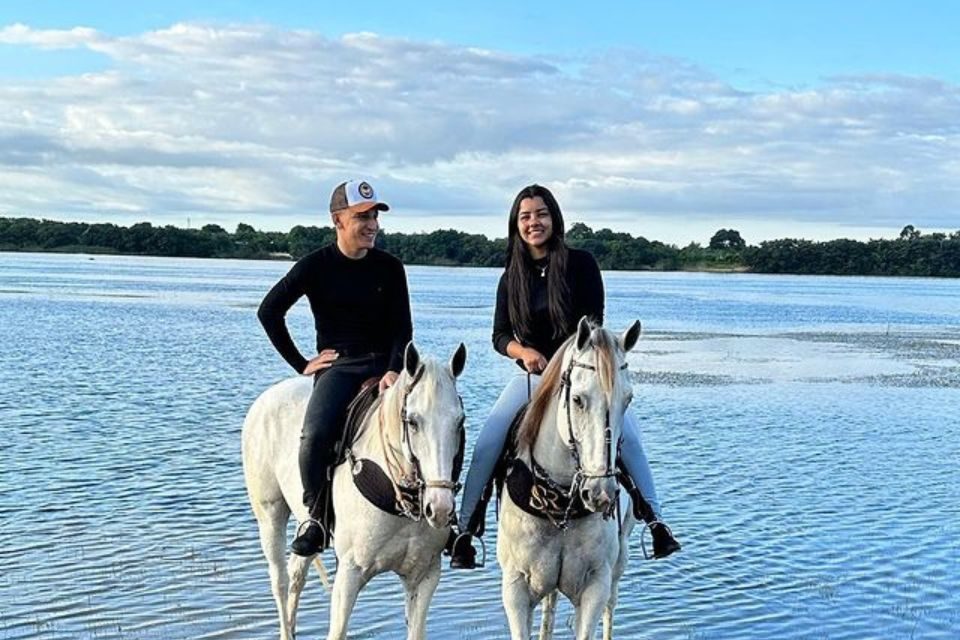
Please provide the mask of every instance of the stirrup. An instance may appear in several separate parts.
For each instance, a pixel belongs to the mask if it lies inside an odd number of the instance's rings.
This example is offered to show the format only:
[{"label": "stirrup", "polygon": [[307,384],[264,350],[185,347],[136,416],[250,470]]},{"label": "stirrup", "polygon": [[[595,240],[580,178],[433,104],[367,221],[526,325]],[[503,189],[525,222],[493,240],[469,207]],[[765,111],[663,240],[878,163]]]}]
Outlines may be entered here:
[{"label": "stirrup", "polygon": [[645,539],[648,529],[651,533],[651,545],[653,542],[652,535],[652,530],[653,526],[658,525],[663,526],[671,537],[673,537],[672,530],[666,523],[659,519],[655,519],[646,523],[645,522],[641,535],[641,547],[645,560],[650,560],[656,558],[655,554],[649,554],[645,545]]},{"label": "stirrup", "polygon": [[312,517],[309,517],[298,525],[297,530],[296,528],[294,539],[299,538],[304,532],[304,531],[309,525],[314,524],[320,529],[321,535],[321,552],[332,544],[332,536],[329,535],[327,529],[322,522]]},{"label": "stirrup", "polygon": [[300,537],[302,534],[305,527],[311,524],[316,524],[325,534],[325,528],[322,523],[318,520],[312,517],[308,517],[308,518],[301,522],[295,532],[295,537]]},{"label": "stirrup", "polygon": [[479,562],[474,561],[474,568],[484,568],[486,561],[486,548],[485,543],[482,537],[475,536],[468,531],[464,531],[455,537],[452,548],[455,549],[458,542],[462,537],[475,538],[480,543],[481,551],[481,561]]}]

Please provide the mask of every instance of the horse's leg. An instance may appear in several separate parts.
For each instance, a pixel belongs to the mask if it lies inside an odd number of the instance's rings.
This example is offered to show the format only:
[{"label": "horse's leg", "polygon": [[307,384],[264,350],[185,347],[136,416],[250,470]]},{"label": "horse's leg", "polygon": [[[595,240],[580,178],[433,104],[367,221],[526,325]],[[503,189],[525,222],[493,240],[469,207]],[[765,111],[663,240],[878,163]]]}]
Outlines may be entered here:
[{"label": "horse's leg", "polygon": [[502,597],[510,629],[512,640],[529,640],[532,627],[532,613],[535,605],[523,574],[514,571],[508,574],[505,570],[502,581]]},{"label": "horse's leg", "polygon": [[[635,523],[630,507],[626,506],[624,510],[625,518],[620,528],[619,537],[619,554],[613,569],[610,596],[604,609],[603,618],[603,640],[613,640],[613,621],[614,611],[618,601],[619,582],[625,571],[629,556],[629,538]],[[630,504],[628,500],[626,505]]]},{"label": "horse's leg", "polygon": [[280,623],[280,640],[292,640],[294,631],[290,626],[287,614],[288,587],[289,581],[286,566],[286,527],[290,512],[286,503],[281,498],[271,501],[253,502],[253,508],[258,524],[261,547],[268,564],[272,592],[274,597]]},{"label": "horse's leg", "polygon": [[542,613],[540,636],[538,640],[550,640],[553,636],[553,630],[555,622],[555,612],[558,594],[556,590],[544,597],[541,607]]},{"label": "horse's leg", "polygon": [[603,617],[603,640],[612,640],[613,636],[613,614],[617,604],[619,583],[615,581],[612,586],[610,596],[604,608]]},{"label": "horse's leg", "polygon": [[287,615],[291,636],[295,636],[296,632],[297,613],[301,596],[307,577],[312,558],[307,558],[291,553],[289,557],[287,568],[289,577],[289,589],[287,601]]},{"label": "horse's leg", "polygon": [[586,586],[580,595],[578,604],[576,608],[576,640],[592,640],[595,636],[595,631],[605,607],[610,599],[612,577],[611,572],[609,568],[598,572]]},{"label": "horse's leg", "polygon": [[367,582],[361,569],[351,562],[342,562],[337,571],[332,593],[330,613],[330,627],[327,640],[345,640],[348,622],[359,592]]},{"label": "horse's leg", "polygon": [[424,573],[416,578],[407,576],[403,579],[406,592],[406,619],[408,630],[407,636],[408,640],[424,640],[426,631],[426,619],[430,603],[440,578],[440,560],[439,555]]}]

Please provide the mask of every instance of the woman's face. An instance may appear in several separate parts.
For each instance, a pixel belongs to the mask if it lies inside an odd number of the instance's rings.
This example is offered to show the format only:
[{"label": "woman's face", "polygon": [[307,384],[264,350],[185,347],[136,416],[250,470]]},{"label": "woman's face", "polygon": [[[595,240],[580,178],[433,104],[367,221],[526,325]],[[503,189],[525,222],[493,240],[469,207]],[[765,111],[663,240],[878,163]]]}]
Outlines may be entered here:
[{"label": "woman's face", "polygon": [[541,197],[538,196],[521,200],[518,215],[518,229],[521,240],[526,244],[531,254],[535,258],[543,257],[547,252],[547,243],[553,234],[552,218],[548,208]]}]

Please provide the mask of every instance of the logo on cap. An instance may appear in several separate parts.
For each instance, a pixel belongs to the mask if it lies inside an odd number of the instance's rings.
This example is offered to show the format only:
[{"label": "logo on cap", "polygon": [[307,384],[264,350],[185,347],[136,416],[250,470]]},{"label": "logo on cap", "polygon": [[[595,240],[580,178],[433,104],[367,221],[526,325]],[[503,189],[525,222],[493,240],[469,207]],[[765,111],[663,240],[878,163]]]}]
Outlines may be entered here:
[{"label": "logo on cap", "polygon": [[366,199],[369,199],[373,197],[373,190],[371,186],[366,182],[361,182],[358,186],[358,191],[361,196]]}]

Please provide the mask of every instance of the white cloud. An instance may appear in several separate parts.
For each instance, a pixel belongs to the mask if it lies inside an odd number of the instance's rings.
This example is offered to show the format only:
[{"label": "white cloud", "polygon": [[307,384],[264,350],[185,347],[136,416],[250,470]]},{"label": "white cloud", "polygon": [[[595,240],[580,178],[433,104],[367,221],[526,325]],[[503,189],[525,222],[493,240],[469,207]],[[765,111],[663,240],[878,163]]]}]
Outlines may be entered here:
[{"label": "white cloud", "polygon": [[713,230],[737,220],[747,240],[849,230],[855,236],[912,224],[924,230],[959,227],[960,88],[934,79],[891,76],[837,77],[814,89],[745,93],[725,84],[691,62],[620,49],[587,59],[527,57],[503,52],[359,33],[331,39],[313,32],[254,25],[181,24],[129,37],[114,37],[91,29],[37,30],[18,24],[0,29],[0,43],[39,49],[87,48],[109,57],[107,71],[33,80],[7,80],[0,91],[0,214],[124,220],[137,213],[159,223],[179,223],[189,214],[231,225],[243,221],[271,228],[286,228],[306,212],[323,211],[329,189],[340,179],[362,175],[377,179],[397,211],[391,220],[392,230],[453,226],[501,236],[505,211],[517,189],[534,180],[554,187],[569,216],[596,227],[609,226],[673,242],[704,241]]}]

